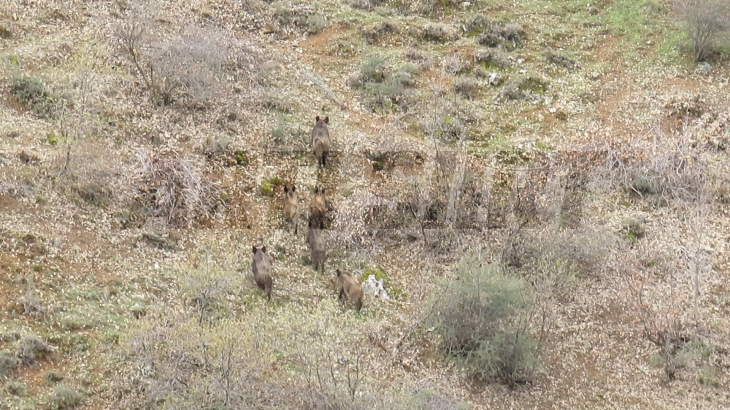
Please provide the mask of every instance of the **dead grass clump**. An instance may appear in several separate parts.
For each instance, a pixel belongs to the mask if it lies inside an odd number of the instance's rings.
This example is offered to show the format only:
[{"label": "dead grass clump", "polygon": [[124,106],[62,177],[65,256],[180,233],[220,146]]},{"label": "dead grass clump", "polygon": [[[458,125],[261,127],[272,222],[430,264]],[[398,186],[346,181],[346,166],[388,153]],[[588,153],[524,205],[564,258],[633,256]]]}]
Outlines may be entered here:
[{"label": "dead grass clump", "polygon": [[137,157],[139,161],[139,173],[142,179],[142,185],[148,187],[146,191],[151,194],[155,204],[155,213],[165,218],[167,222],[176,226],[185,226],[198,218],[211,216],[223,203],[221,199],[221,192],[204,173],[201,161],[191,157],[183,157],[175,153],[169,156],[159,157],[143,150],[138,150]]}]

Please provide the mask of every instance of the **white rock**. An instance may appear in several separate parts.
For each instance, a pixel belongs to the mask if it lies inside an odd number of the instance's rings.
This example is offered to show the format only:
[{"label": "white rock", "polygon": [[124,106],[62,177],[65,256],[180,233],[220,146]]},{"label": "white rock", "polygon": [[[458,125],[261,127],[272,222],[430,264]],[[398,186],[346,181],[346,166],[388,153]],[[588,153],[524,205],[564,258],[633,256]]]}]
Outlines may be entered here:
[{"label": "white rock", "polygon": [[366,294],[373,296],[377,298],[385,300],[389,300],[389,296],[384,286],[384,279],[377,280],[375,275],[371,274],[362,284],[363,290]]}]

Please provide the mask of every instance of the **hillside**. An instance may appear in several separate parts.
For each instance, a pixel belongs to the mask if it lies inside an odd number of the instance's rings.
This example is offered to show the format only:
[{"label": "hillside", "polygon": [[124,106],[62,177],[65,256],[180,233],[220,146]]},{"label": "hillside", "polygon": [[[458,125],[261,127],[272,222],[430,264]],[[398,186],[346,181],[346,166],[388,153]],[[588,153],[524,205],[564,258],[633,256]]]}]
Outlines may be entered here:
[{"label": "hillside", "polygon": [[[371,0],[20,1],[4,0],[0,16],[0,409],[530,409],[730,409],[730,123],[729,69],[726,50],[698,64],[669,2],[658,0],[539,1]],[[371,275],[383,280],[388,300],[366,294],[360,313],[347,300],[340,302],[334,280],[337,269],[351,272],[362,283]],[[319,187],[325,189],[324,241],[327,255],[323,274],[314,270],[307,241],[310,202]],[[273,268],[272,301],[254,284],[252,247],[265,246]],[[309,144],[316,117],[327,118],[332,147],[325,167],[318,166]],[[298,232],[291,232],[283,215],[284,188],[295,184],[299,202]]]}]

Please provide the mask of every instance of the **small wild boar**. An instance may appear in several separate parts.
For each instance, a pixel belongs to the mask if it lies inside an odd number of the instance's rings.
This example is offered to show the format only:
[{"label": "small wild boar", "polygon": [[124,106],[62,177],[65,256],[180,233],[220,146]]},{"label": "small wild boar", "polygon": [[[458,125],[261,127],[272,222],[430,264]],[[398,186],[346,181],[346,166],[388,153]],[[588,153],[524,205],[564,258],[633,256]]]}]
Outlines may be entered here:
[{"label": "small wild boar", "polygon": [[361,285],[352,273],[337,269],[336,274],[337,274],[335,279],[339,293],[339,299],[342,300],[343,295],[347,295],[348,299],[355,303],[356,309],[360,312],[363,302],[363,290]]},{"label": "small wild boar", "polygon": [[252,268],[255,281],[258,287],[266,293],[268,300],[271,300],[272,280],[271,270],[272,271],[271,263],[267,254],[266,253],[266,247],[264,246],[260,248],[253,246],[253,257]]},{"label": "small wild boar", "polygon": [[325,193],[325,189],[323,188],[315,187],[315,194],[311,201],[310,210],[310,219],[314,219],[318,220],[322,223],[324,222],[325,212],[326,212]]},{"label": "small wild boar", "polygon": [[298,200],[296,192],[296,188],[293,184],[290,188],[285,185],[284,188],[285,193],[284,202],[284,215],[286,220],[293,226],[295,235],[298,233]]},{"label": "small wild boar", "polygon": [[316,219],[310,219],[307,240],[310,250],[311,259],[315,269],[321,271],[319,272],[324,273],[325,250],[321,227],[321,221]]},{"label": "small wild boar", "polygon": [[313,152],[318,161],[318,165],[326,166],[326,160],[330,150],[330,141],[328,129],[329,118],[328,116],[323,119],[316,115],[316,123],[312,131],[311,140]]}]

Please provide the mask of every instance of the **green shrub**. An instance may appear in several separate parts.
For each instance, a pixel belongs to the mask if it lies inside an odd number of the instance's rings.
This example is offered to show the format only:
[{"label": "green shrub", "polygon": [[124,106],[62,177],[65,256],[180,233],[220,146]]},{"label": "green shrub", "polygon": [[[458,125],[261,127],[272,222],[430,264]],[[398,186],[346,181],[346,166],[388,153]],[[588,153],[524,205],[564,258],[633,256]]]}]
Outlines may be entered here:
[{"label": "green shrub", "polygon": [[15,396],[24,396],[26,392],[26,387],[24,383],[12,380],[5,384],[5,391],[9,394]]},{"label": "green shrub", "polygon": [[307,24],[307,33],[311,35],[319,33],[323,31],[327,26],[327,22],[325,18],[320,14],[315,14],[308,16],[306,26]]},{"label": "green shrub", "polygon": [[0,352],[0,377],[5,376],[9,374],[15,370],[19,365],[19,360],[9,351],[5,350]]},{"label": "green shrub", "polygon": [[42,81],[29,77],[24,76],[13,79],[11,92],[19,102],[28,106],[37,114],[44,117],[54,117],[58,103],[58,97],[50,92]]},{"label": "green shrub", "polygon": [[30,365],[34,364],[38,360],[43,358],[50,354],[51,350],[47,344],[38,335],[29,334],[22,337],[19,342],[17,357],[23,364]]},{"label": "green shrub", "polygon": [[50,400],[51,408],[55,410],[71,410],[76,408],[81,403],[83,396],[69,387],[63,384],[60,384],[55,388]]},{"label": "green shrub", "polygon": [[436,296],[435,314],[429,322],[441,339],[441,346],[446,353],[459,359],[474,374],[486,380],[496,380],[511,385],[528,381],[532,378],[537,364],[537,345],[528,332],[526,320],[519,320],[531,307],[530,294],[521,280],[506,273],[499,265],[488,263],[478,254],[464,256],[458,268],[458,279],[450,281],[444,294]]},{"label": "green shrub", "polygon": [[50,370],[45,373],[45,377],[44,377],[46,382],[51,385],[54,385],[62,381],[63,381],[64,378],[62,374],[55,370]]}]

